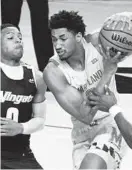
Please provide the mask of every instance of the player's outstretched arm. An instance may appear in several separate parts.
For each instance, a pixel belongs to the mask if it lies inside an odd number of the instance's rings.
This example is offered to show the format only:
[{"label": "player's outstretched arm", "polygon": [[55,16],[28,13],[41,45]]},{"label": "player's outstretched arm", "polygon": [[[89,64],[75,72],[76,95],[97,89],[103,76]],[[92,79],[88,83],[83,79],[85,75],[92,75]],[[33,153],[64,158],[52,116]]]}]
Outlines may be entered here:
[{"label": "player's outstretched arm", "polygon": [[120,131],[121,131],[122,135],[124,138],[126,142],[132,150],[132,125],[129,121],[128,122],[124,116],[126,115],[121,112],[119,113],[115,116],[115,120]]},{"label": "player's outstretched arm", "polygon": [[98,109],[109,112],[114,118],[120,131],[122,134],[122,135],[127,143],[132,150],[132,125],[125,117],[125,113],[123,113],[122,109],[118,106],[117,105],[117,101],[115,97],[114,93],[109,90],[107,86],[106,93],[107,94],[103,94],[103,95],[99,93],[95,90],[94,91],[94,95],[92,95],[89,97],[90,101],[90,103],[95,105],[98,106]]},{"label": "player's outstretched arm", "polygon": [[64,75],[58,67],[53,63],[49,63],[45,69],[43,75],[45,81],[48,87],[54,95],[56,99],[62,108],[71,115],[75,117],[77,119],[86,124],[90,124],[93,118],[96,113],[96,108],[92,109],[90,108],[92,107],[87,104],[87,99],[84,99],[82,93],[78,91],[78,90],[71,86],[69,84]]}]

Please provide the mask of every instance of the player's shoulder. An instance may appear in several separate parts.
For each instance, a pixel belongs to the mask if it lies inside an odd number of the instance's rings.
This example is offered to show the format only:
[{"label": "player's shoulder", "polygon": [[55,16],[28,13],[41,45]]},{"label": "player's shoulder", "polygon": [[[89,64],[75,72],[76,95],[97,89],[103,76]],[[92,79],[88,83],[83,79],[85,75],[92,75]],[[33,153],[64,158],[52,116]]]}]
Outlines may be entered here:
[{"label": "player's shoulder", "polygon": [[46,89],[46,85],[43,78],[43,73],[35,67],[26,63],[22,62],[21,61],[21,65],[27,68],[27,69],[31,69],[34,79],[36,83],[36,87],[38,88],[41,86],[39,85],[45,86]]},{"label": "player's shoulder", "polygon": [[60,72],[60,70],[58,68],[58,64],[55,60],[55,62],[49,62],[45,68],[43,73],[44,75],[48,75],[49,76],[54,75],[54,76],[59,74]]},{"label": "player's shoulder", "polygon": [[20,65],[24,67],[26,67],[26,68],[31,70],[34,76],[35,80],[42,78],[42,72],[40,71],[32,65],[30,65],[22,61],[21,61]]},{"label": "player's shoulder", "polygon": [[[53,80],[55,77],[57,82],[57,79],[62,81],[62,83],[64,79],[65,81],[65,77],[63,73],[59,67],[58,67],[57,63],[51,62],[49,62],[44,70],[43,75],[45,81],[49,80],[47,81],[53,81]],[[56,83],[55,81],[54,83]]]}]

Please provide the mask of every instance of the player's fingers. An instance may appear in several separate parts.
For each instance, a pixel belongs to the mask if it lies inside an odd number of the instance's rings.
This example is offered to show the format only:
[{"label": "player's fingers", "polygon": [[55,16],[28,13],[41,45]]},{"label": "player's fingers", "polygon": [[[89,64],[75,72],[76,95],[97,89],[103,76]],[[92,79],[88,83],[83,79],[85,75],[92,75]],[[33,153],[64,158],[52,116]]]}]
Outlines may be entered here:
[{"label": "player's fingers", "polygon": [[118,23],[118,21],[114,21],[112,25],[112,26],[113,31],[116,27]]},{"label": "player's fingers", "polygon": [[89,101],[89,104],[93,106],[98,105],[100,103],[97,101]]},{"label": "player's fingers", "polygon": [[121,52],[118,51],[116,55],[113,57],[113,61],[118,62],[120,61],[121,57]]},{"label": "player's fingers", "polygon": [[111,58],[110,55],[110,47],[107,46],[106,49],[106,56],[109,60]]},{"label": "player's fingers", "polygon": [[3,124],[5,125],[1,125],[0,128],[2,129],[9,130],[10,128],[11,127],[7,124]]},{"label": "player's fingers", "polygon": [[121,31],[124,30],[126,23],[127,22],[122,22]]},{"label": "player's fingers", "polygon": [[0,124],[3,125],[9,124],[8,123],[8,121],[4,120],[0,120]]},{"label": "player's fingers", "polygon": [[92,91],[94,95],[99,96],[101,96],[101,94],[94,88]]},{"label": "player's fingers", "polygon": [[0,133],[7,133],[8,131],[8,130],[4,128],[0,128]]},{"label": "player's fingers", "polygon": [[8,119],[1,117],[0,118],[0,122],[1,120],[5,121]]},{"label": "player's fingers", "polygon": [[105,91],[106,95],[109,95],[111,92],[108,86],[106,84],[105,87]]},{"label": "player's fingers", "polygon": [[105,60],[107,58],[103,51],[101,44],[99,44],[99,47],[100,53],[104,58]]},{"label": "player's fingers", "polygon": [[109,25],[111,25],[113,21],[110,19],[108,20],[104,23],[104,26],[108,27],[107,28],[111,26]]},{"label": "player's fingers", "polygon": [[104,23],[108,25],[109,28],[110,25],[111,24],[115,21],[116,21],[118,16],[114,15],[111,16],[107,18],[106,19]]},{"label": "player's fingers", "polygon": [[95,114],[95,111],[96,113],[99,109],[98,105],[96,105],[91,108],[91,113]]},{"label": "player's fingers", "polygon": [[99,96],[90,95],[89,98],[89,100],[94,101],[99,101],[100,100]]},{"label": "player's fingers", "polygon": [[99,44],[99,49],[102,55],[103,52],[101,44]]},{"label": "player's fingers", "polygon": [[131,30],[132,28],[132,20],[129,20],[129,24],[128,29]]},{"label": "player's fingers", "polygon": [[12,121],[12,120],[8,118],[0,117],[0,121]]}]

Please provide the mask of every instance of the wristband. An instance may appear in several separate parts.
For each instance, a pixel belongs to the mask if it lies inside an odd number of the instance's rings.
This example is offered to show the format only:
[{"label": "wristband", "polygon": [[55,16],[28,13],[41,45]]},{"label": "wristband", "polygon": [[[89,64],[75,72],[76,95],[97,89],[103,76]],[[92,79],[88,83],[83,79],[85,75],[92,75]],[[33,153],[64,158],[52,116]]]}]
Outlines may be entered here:
[{"label": "wristband", "polygon": [[115,117],[118,113],[122,113],[122,109],[117,105],[113,105],[109,110],[109,112],[112,116],[114,119]]},{"label": "wristband", "polygon": [[22,134],[27,134],[28,128],[28,123],[21,123],[23,127],[23,131]]}]

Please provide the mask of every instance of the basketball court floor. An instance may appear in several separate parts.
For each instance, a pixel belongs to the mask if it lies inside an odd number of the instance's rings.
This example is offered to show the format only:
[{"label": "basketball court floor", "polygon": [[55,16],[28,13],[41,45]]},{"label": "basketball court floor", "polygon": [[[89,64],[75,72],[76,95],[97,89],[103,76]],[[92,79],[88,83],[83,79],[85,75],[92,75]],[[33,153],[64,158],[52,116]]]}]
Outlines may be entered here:
[{"label": "basketball court floor", "polygon": [[[43,130],[36,133],[32,135],[31,140],[31,147],[34,152],[37,159],[39,163],[43,166],[45,170],[72,170],[72,144],[70,136],[72,125],[70,120],[70,116],[62,110],[55,100],[51,92],[46,92],[47,104],[47,109],[45,127]],[[132,2],[125,2],[127,1],[122,2],[116,1],[117,2],[109,1],[92,1],[94,2],[88,1],[89,2],[78,0],[74,0],[71,2],[70,0],[64,1],[57,1],[49,2],[50,16],[54,13],[64,9],[69,10],[75,10],[80,12],[78,13],[84,16],[84,20],[87,26],[87,32],[92,31],[102,26],[104,20],[109,16],[115,13],[119,12],[128,11],[132,11]],[[27,4],[25,1],[23,5],[20,26],[22,31],[24,43],[24,47],[25,51],[23,59],[24,61],[37,67],[37,64],[32,43],[31,29],[30,22],[30,16]],[[121,103],[127,117],[132,123],[132,94],[121,94],[120,97]],[[122,165],[121,170],[128,170],[132,169],[131,159],[132,155],[132,151],[128,150],[127,154],[123,161]],[[131,67],[132,63],[132,57],[119,64],[119,66],[127,67]]]}]

